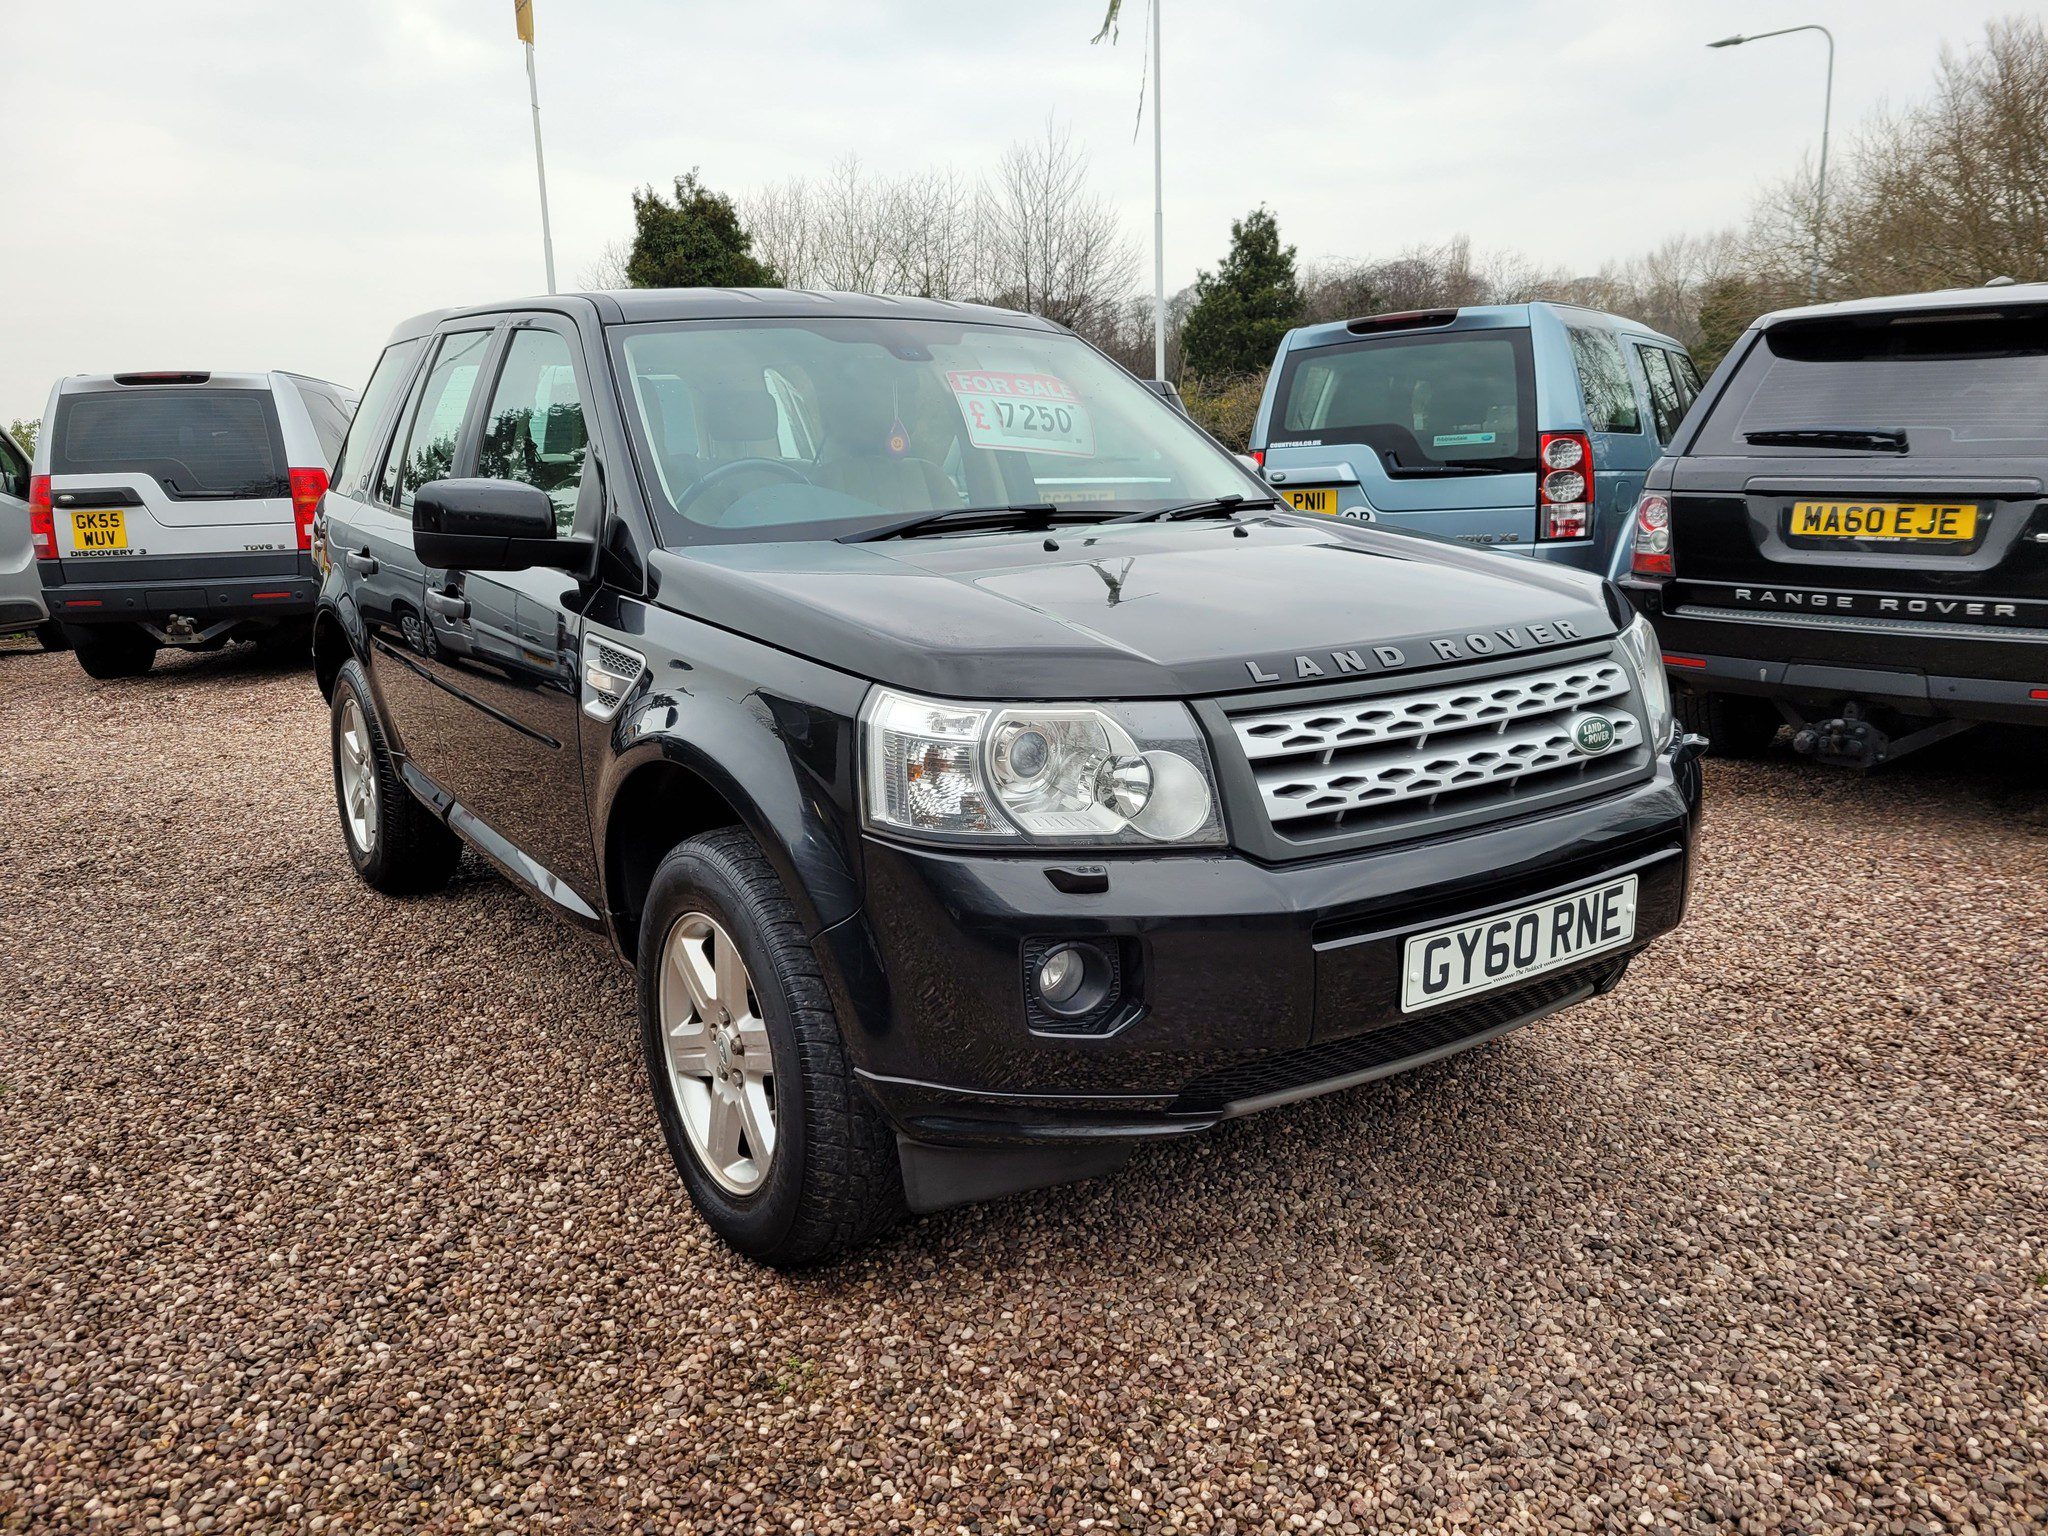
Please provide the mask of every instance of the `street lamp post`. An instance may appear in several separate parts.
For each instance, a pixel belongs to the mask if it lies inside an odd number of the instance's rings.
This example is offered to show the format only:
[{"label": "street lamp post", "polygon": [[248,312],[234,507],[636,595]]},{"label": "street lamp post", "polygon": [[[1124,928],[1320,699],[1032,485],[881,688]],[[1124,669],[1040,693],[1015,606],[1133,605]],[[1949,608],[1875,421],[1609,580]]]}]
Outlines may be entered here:
[{"label": "street lamp post", "polygon": [[1738,34],[1710,43],[1708,47],[1717,49],[1804,31],[1819,32],[1826,40],[1828,49],[1822,132],[1818,169],[1810,277],[1810,300],[1817,302],[1819,294],[1821,240],[1825,211],[1826,181],[1835,45],[1831,32],[1823,25],[1805,24],[1762,33],[1746,35]]},{"label": "street lamp post", "polygon": [[1155,376],[1163,381],[1166,377],[1166,303],[1164,286],[1163,217],[1163,129],[1161,115],[1161,79],[1160,0],[1153,0],[1151,18],[1153,52],[1152,67],[1154,135],[1155,252]]}]

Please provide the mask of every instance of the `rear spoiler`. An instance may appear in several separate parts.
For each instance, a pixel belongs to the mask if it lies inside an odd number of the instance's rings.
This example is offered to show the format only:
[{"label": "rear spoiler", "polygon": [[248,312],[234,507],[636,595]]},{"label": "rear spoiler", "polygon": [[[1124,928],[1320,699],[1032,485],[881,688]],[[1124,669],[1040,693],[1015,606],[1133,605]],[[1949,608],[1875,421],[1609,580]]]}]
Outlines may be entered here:
[{"label": "rear spoiler", "polygon": [[1397,312],[1391,312],[1348,320],[1345,328],[1352,333],[1362,335],[1382,332],[1448,325],[1458,318],[1458,309],[1441,309]]}]

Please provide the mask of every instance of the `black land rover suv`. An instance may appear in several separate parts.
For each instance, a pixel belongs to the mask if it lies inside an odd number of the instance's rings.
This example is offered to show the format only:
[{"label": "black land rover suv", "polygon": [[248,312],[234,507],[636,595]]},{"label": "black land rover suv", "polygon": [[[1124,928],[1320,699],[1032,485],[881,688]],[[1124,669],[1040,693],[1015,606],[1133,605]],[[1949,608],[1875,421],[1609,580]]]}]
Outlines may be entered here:
[{"label": "black land rover suv", "polygon": [[1765,316],[1736,344],[1648,479],[1637,511],[1628,594],[1655,623],[1682,719],[1731,756],[1759,752],[1788,720],[1798,749],[1835,764],[1870,766],[1983,720],[2048,725],[2048,283],[1823,305]]},{"label": "black land rover suv", "polygon": [[1648,628],[1599,580],[1419,536],[1293,514],[1190,421],[1071,334],[1034,317],[951,303],[791,292],[651,291],[557,297],[425,316],[398,328],[371,378],[320,515],[316,675],[331,703],[336,789],[349,855],[371,886],[398,893],[440,885],[467,843],[562,915],[604,932],[638,970],[643,1041],[661,1123],[681,1175],[710,1224],[746,1254],[787,1264],[835,1253],[895,1216],[1111,1170],[1138,1144],[1444,1056],[1603,990],[1683,911],[1699,792],[1696,742],[1675,732]]}]

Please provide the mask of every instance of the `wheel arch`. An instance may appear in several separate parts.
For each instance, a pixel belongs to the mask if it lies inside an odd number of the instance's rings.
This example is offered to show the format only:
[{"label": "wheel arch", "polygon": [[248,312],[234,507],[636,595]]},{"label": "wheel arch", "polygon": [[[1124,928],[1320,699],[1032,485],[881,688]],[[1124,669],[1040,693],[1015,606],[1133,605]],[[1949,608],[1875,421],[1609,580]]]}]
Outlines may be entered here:
[{"label": "wheel arch", "polygon": [[656,868],[671,850],[690,836],[733,825],[748,830],[773,866],[811,934],[846,915],[857,903],[847,862],[836,850],[838,841],[799,793],[786,756],[777,775],[768,764],[744,764],[744,774],[675,737],[648,740],[613,764],[600,805],[600,852],[607,925],[619,952],[630,960],[637,951],[639,921]]},{"label": "wheel arch", "polygon": [[329,608],[323,607],[316,613],[312,639],[312,650],[316,683],[323,698],[331,702],[336,681],[342,668],[355,652],[340,619]]}]

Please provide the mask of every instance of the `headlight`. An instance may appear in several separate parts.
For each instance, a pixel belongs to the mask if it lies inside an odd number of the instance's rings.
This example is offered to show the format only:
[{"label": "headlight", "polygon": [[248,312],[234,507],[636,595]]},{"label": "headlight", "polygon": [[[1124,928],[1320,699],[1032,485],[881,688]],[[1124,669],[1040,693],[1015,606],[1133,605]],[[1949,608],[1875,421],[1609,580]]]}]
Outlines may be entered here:
[{"label": "headlight", "polygon": [[1639,614],[1620,636],[1622,651],[1635,674],[1647,721],[1649,737],[1655,751],[1662,752],[1669,744],[1676,729],[1669,683],[1662,660],[1660,644],[1647,618]]},{"label": "headlight", "polygon": [[1186,706],[1170,702],[1034,705],[963,704],[925,699],[877,688],[863,710],[863,798],[868,824],[935,838],[1136,845],[1221,843],[1222,833],[1214,777],[1203,740]]}]

